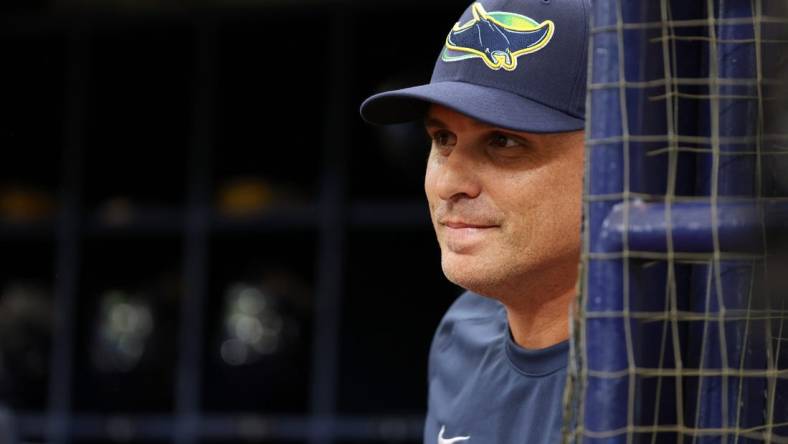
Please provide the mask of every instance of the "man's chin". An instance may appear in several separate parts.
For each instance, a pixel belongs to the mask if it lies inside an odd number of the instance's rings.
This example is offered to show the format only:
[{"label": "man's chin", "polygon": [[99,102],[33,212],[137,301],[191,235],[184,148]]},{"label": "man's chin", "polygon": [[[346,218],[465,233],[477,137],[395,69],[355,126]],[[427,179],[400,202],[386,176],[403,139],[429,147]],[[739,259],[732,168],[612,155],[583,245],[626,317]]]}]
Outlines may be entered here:
[{"label": "man's chin", "polygon": [[478,294],[503,301],[513,293],[513,283],[521,282],[522,271],[511,267],[511,261],[502,260],[500,253],[488,255],[483,252],[479,254],[466,255],[449,252],[443,252],[441,262],[442,270],[447,280],[460,287]]},{"label": "man's chin", "polygon": [[469,254],[460,254],[452,252],[447,252],[442,255],[442,269],[444,274],[449,281],[461,287],[478,293],[489,289],[491,283],[494,279],[489,270],[486,270],[483,263],[477,255]]}]

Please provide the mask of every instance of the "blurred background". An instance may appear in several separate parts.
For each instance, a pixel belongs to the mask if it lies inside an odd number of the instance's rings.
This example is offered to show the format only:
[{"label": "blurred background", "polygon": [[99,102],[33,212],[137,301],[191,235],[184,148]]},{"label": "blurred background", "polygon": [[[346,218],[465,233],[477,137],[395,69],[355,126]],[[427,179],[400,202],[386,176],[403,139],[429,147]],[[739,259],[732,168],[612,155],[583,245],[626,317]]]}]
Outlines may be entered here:
[{"label": "blurred background", "polygon": [[376,91],[428,81],[442,41],[467,1],[356,1],[5,0],[0,5],[0,335],[0,443],[347,443],[419,442],[426,403],[426,358],[432,334],[446,308],[462,290],[444,279],[422,186],[428,143],[419,124],[376,129],[363,123],[356,112],[361,101]]}]

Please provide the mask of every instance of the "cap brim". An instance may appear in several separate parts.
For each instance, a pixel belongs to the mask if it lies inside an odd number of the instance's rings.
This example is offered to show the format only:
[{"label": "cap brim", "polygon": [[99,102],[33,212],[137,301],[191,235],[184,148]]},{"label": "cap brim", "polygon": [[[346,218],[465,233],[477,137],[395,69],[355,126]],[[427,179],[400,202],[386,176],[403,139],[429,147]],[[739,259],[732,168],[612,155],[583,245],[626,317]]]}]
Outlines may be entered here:
[{"label": "cap brim", "polygon": [[488,87],[458,81],[444,81],[380,93],[370,97],[363,102],[360,108],[361,117],[368,122],[378,124],[387,124],[402,123],[422,119],[431,103],[441,105],[485,123],[512,130],[540,133],[573,131],[584,128],[584,120],[570,115],[512,93]]}]

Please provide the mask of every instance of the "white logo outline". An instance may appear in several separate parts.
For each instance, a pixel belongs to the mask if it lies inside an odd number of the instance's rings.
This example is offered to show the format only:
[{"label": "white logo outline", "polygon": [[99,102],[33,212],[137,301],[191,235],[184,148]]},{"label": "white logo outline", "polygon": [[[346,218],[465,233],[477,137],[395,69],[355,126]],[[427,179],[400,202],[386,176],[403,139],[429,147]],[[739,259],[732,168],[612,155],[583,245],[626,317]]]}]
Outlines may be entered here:
[{"label": "white logo outline", "polygon": [[470,436],[460,436],[452,438],[444,438],[445,429],[445,425],[443,425],[440,430],[438,438],[438,444],[452,444],[459,441],[465,441],[470,439]]}]

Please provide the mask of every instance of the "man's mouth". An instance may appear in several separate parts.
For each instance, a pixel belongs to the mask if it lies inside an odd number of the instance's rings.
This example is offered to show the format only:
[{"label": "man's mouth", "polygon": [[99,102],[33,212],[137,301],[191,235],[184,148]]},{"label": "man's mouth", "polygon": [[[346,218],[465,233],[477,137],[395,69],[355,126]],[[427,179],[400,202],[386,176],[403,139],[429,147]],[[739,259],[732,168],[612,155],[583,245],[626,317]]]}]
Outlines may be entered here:
[{"label": "man's mouth", "polygon": [[495,225],[479,223],[474,223],[463,221],[445,221],[441,224],[453,229],[476,228],[482,229],[485,228],[491,228],[497,226]]},{"label": "man's mouth", "polygon": [[465,254],[471,253],[485,241],[489,239],[489,236],[500,226],[483,223],[473,223],[466,221],[451,220],[451,221],[440,222],[445,228],[442,235],[446,248],[454,253]]}]

